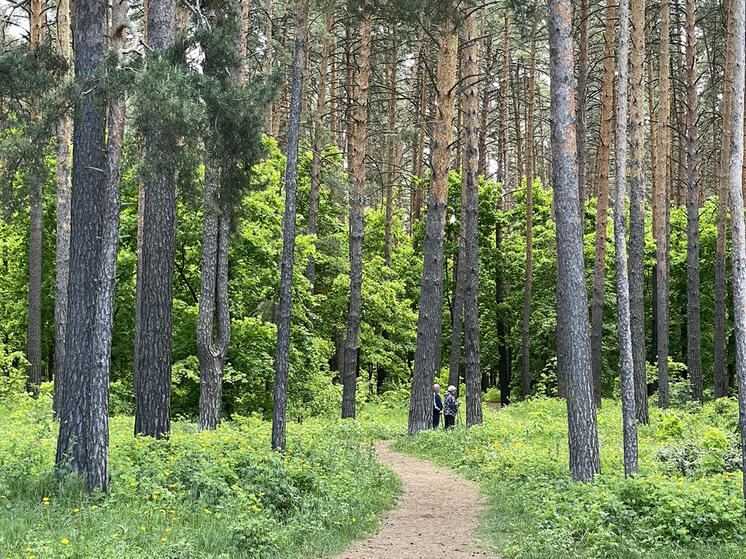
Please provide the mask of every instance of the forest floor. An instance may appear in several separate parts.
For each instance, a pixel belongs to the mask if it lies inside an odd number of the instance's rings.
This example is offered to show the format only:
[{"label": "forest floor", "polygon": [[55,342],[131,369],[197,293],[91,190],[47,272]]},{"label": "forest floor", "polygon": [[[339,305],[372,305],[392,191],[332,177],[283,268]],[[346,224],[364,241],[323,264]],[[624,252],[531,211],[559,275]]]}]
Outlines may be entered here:
[{"label": "forest floor", "polygon": [[479,550],[485,546],[474,534],[479,518],[485,507],[477,485],[427,461],[411,457],[391,450],[392,441],[381,441],[376,445],[380,462],[393,470],[402,481],[402,492],[397,505],[381,522],[378,532],[367,539],[354,544],[350,549],[336,556],[335,559],[378,559],[385,557],[392,559],[406,559],[446,555],[458,559],[477,557],[498,557],[490,553]]}]

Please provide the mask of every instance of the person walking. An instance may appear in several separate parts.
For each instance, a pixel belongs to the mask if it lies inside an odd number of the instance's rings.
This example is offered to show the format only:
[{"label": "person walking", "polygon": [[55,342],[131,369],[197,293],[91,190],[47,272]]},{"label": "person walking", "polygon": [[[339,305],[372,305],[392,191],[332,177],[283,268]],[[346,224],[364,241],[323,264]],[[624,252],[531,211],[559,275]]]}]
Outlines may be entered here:
[{"label": "person walking", "polygon": [[439,427],[440,417],[443,412],[443,404],[442,399],[440,395],[440,384],[434,384],[433,389],[433,428],[436,429]]},{"label": "person walking", "polygon": [[454,427],[456,415],[460,404],[456,399],[456,386],[450,385],[447,390],[444,401],[443,410],[445,425],[445,429],[449,429]]}]

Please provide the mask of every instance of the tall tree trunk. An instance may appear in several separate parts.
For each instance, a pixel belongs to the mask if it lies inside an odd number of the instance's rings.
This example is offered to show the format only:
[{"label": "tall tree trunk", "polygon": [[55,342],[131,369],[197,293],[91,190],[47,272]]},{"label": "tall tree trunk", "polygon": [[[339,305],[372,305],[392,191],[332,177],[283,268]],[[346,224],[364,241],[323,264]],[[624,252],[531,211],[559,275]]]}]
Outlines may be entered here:
[{"label": "tall tree trunk", "polygon": [[695,0],[686,0],[686,60],[687,82],[686,149],[687,215],[687,367],[694,400],[703,401],[703,388],[700,329],[699,229],[699,196],[698,155],[696,54],[696,38],[695,29],[696,7]]},{"label": "tall tree trunk", "polygon": [[[265,47],[264,58],[265,72],[267,75],[271,74],[273,65],[273,20],[272,16],[273,6],[273,0],[265,0],[265,27],[264,31],[265,39]],[[265,131],[267,135],[273,135],[274,127],[273,103],[268,103],[265,112]]]},{"label": "tall tree trunk", "polygon": [[[728,125],[732,115],[732,90],[730,81],[734,75],[734,54],[731,49],[726,49],[724,75],[723,73],[722,128],[718,190],[716,255],[714,305],[714,397],[719,398],[728,395],[729,386],[726,362],[727,357],[726,344],[726,302],[727,298],[726,271],[727,214],[729,191],[729,178],[730,150],[732,128]],[[735,0],[728,0],[726,10],[726,45],[734,31],[732,27],[734,20],[729,15]]]},{"label": "tall tree trunk", "polygon": [[431,148],[433,162],[425,231],[423,272],[421,286],[414,369],[411,392],[408,426],[408,434],[413,435],[432,426],[432,385],[441,349],[439,344],[442,320],[443,241],[448,185],[448,174],[451,157],[452,126],[454,111],[456,65],[458,50],[458,36],[452,21],[446,21],[441,25],[437,75],[437,103]]},{"label": "tall tree trunk", "polygon": [[532,22],[532,28],[529,61],[528,89],[527,94],[526,147],[526,169],[527,185],[532,185],[536,175],[535,166],[535,128],[534,115],[535,101],[536,51],[537,27],[537,12],[538,0],[534,0]]},{"label": "tall tree trunk", "polygon": [[292,284],[295,238],[297,170],[304,69],[304,63],[307,45],[309,0],[300,0],[297,14],[295,47],[291,91],[291,101],[288,130],[288,154],[285,173],[285,204],[280,293],[277,328],[277,352],[275,364],[275,381],[273,401],[272,439],[272,449],[284,451],[286,435],[286,417],[292,300]]},{"label": "tall tree trunk", "polygon": [[393,239],[392,229],[394,198],[394,188],[398,180],[396,156],[396,147],[397,143],[396,134],[397,77],[398,55],[398,41],[396,24],[393,24],[392,37],[391,58],[388,71],[388,93],[390,97],[388,104],[388,136],[386,144],[387,168],[385,190],[385,262],[387,267],[391,267]]},{"label": "tall tree trunk", "polygon": [[[744,49],[746,41],[746,28],[745,21],[746,3],[742,0],[731,0],[731,9],[729,13],[729,23],[733,33],[728,35],[729,45],[726,50],[733,56],[733,73],[725,76],[732,84],[730,119],[724,122],[724,128],[730,128],[729,170],[728,179],[730,198],[733,271],[734,324],[736,336],[736,373],[739,391],[739,419],[742,454],[742,467],[746,471],[746,244],[744,220],[744,203],[742,178],[744,158],[744,69],[746,65],[746,54]],[[742,485],[746,490],[746,477]]]},{"label": "tall tree trunk", "polygon": [[643,424],[648,424],[647,382],[645,356],[644,270],[644,234],[645,143],[644,122],[644,106],[645,98],[643,69],[645,53],[645,8],[646,0],[631,0],[631,50],[629,58],[630,74],[630,113],[629,127],[630,149],[629,167],[630,175],[629,262],[630,319],[635,385],[635,407],[637,420]]},{"label": "tall tree trunk", "polygon": [[423,52],[423,57],[421,84],[419,106],[420,111],[418,124],[419,130],[419,137],[417,153],[417,168],[416,175],[421,181],[415,181],[413,205],[413,221],[419,222],[422,218],[422,209],[424,198],[424,192],[421,180],[424,179],[424,161],[425,131],[427,126],[428,80],[427,61],[429,57],[431,40],[428,34],[425,40]]},{"label": "tall tree trunk", "polygon": [[99,438],[106,433],[104,425],[91,423],[106,420],[105,397],[108,393],[108,387],[95,372],[98,291],[102,259],[102,218],[105,204],[101,194],[106,188],[105,130],[106,126],[105,102],[102,90],[91,87],[93,77],[103,58],[106,47],[105,42],[106,4],[93,0],[76,0],[74,36],[75,50],[75,78],[82,90],[91,90],[77,101],[74,118],[74,143],[72,181],[69,298],[69,318],[66,334],[66,353],[63,376],[65,385],[59,411],[60,424],[55,465],[59,473],[74,472],[86,479],[88,489],[106,491],[108,483],[107,466],[106,440]]},{"label": "tall tree trunk", "polygon": [[371,5],[367,0],[364,7],[364,18],[360,24],[360,48],[358,52],[353,84],[354,90],[351,120],[352,128],[349,133],[349,140],[350,212],[350,240],[349,245],[350,267],[350,294],[344,364],[342,414],[342,418],[355,418],[355,396],[358,366],[358,337],[361,318],[362,258],[362,247],[364,232],[364,203],[366,174],[365,169],[365,157],[367,145],[368,93],[369,86],[371,41]]},{"label": "tall tree trunk", "polygon": [[628,105],[629,4],[629,0],[619,0],[619,23],[620,28],[617,53],[618,78],[616,104],[616,158],[614,218],[615,262],[617,284],[618,330],[619,341],[623,428],[624,469],[626,477],[638,473],[638,448],[635,403],[635,387],[631,329],[629,288],[627,262],[626,231],[626,185]]},{"label": "tall tree trunk", "polygon": [[[26,356],[28,363],[28,388],[34,396],[38,393],[38,388],[41,383],[41,295],[42,273],[42,239],[43,187],[46,180],[46,166],[42,158],[37,155],[32,163],[28,176],[28,182],[30,205],[29,241],[28,254],[29,262],[28,267],[28,311]],[[31,51],[35,51],[41,47],[45,33],[44,23],[45,19],[44,10],[45,4],[44,0],[29,0],[29,34]],[[42,116],[37,106],[31,110],[34,121],[41,121]]]},{"label": "tall tree trunk", "polygon": [[462,202],[459,220],[458,243],[458,250],[454,272],[454,278],[455,282],[451,314],[452,322],[452,330],[448,384],[457,388],[457,397],[461,375],[460,370],[464,308],[466,256],[465,235],[466,208],[465,203],[466,196],[464,180],[462,180],[461,198]]},{"label": "tall tree trunk", "polygon": [[594,276],[591,309],[591,347],[594,401],[597,406],[601,405],[602,348],[603,336],[603,303],[606,266],[606,258],[610,155],[614,81],[614,50],[615,0],[606,0],[606,23],[604,35],[604,67],[602,83],[599,143],[596,154],[594,189],[597,196],[595,243]]},{"label": "tall tree trunk", "polygon": [[[308,234],[312,236],[317,234],[320,189],[321,167],[321,158],[324,147],[323,121],[326,98],[326,78],[331,45],[330,38],[333,28],[335,17],[332,12],[326,15],[325,34],[322,44],[322,54],[320,64],[320,73],[318,85],[318,93],[315,118],[313,125],[313,147],[310,183],[308,226]],[[313,291],[315,280],[315,257],[310,254],[304,275],[308,280]],[[334,114],[330,119],[334,121]],[[332,89],[332,98],[334,93]]]},{"label": "tall tree trunk", "polygon": [[553,165],[553,180],[557,221],[557,252],[558,266],[557,289],[557,320],[564,324],[558,346],[558,368],[564,369],[568,386],[567,402],[569,441],[569,463],[573,481],[589,481],[600,469],[596,416],[591,384],[590,346],[584,261],[578,209],[577,158],[575,128],[571,10],[569,0],[549,0],[549,17],[551,114]]},{"label": "tall tree trunk", "polygon": [[586,154],[586,141],[587,129],[586,125],[587,103],[587,89],[589,61],[589,41],[588,37],[589,19],[589,0],[581,0],[581,6],[579,26],[579,50],[577,83],[578,87],[577,94],[578,103],[576,109],[577,135],[578,163],[579,209],[582,223],[585,217]]},{"label": "tall tree trunk", "polygon": [[481,390],[482,384],[480,361],[478,295],[478,157],[479,114],[477,45],[476,28],[477,11],[474,9],[473,2],[469,0],[464,7],[466,14],[463,27],[464,39],[464,48],[462,52],[462,72],[466,79],[462,96],[464,144],[462,166],[462,190],[466,193],[462,203],[466,209],[461,226],[465,240],[465,260],[459,263],[465,277],[464,310],[464,335],[466,402],[466,427],[482,424]]},{"label": "tall tree trunk", "polygon": [[[89,463],[88,482],[90,488],[105,488],[109,482],[108,459],[109,429],[108,424],[110,370],[116,284],[117,255],[119,242],[120,189],[126,106],[124,95],[118,95],[109,102],[106,155],[106,181],[101,200],[102,206],[101,254],[98,269],[98,284],[95,313],[93,363],[89,392],[89,440],[88,459]],[[125,46],[125,34],[130,25],[128,18],[129,2],[125,0],[111,4],[110,48],[121,55]]]},{"label": "tall tree trunk", "polygon": [[[481,89],[481,95],[480,118],[478,144],[478,164],[477,169],[478,175],[487,177],[488,171],[488,149],[487,145],[490,104],[490,99],[492,91],[492,74],[494,66],[494,57],[492,51],[493,39],[491,35],[486,38],[484,48],[485,52],[484,57],[484,68],[483,70],[485,78],[482,82]],[[482,17],[483,25],[483,35],[486,34],[486,14]]]},{"label": "tall tree trunk", "polygon": [[[149,119],[146,135],[145,178],[141,283],[141,319],[140,330],[136,331],[139,347],[137,369],[135,421],[135,433],[156,438],[167,437],[170,431],[171,349],[172,338],[173,262],[175,244],[176,218],[176,171],[169,155],[178,149],[158,118],[154,116]],[[151,57],[163,56],[164,50],[171,46],[173,39],[173,4],[171,0],[148,0],[148,44],[153,50]]]},{"label": "tall tree trunk", "polygon": [[[57,200],[56,209],[56,245],[55,266],[56,270],[55,281],[55,341],[54,396],[53,407],[55,414],[59,413],[60,403],[63,399],[64,381],[63,377],[65,354],[65,342],[67,319],[70,242],[70,209],[71,191],[70,187],[71,121],[69,114],[63,114],[57,124],[56,181]],[[69,63],[71,59],[70,26],[70,0],[58,0],[57,11],[57,39],[56,46],[57,54]]]},{"label": "tall tree trunk", "polygon": [[670,26],[669,0],[662,0],[661,5],[659,86],[657,153],[658,162],[656,182],[657,186],[657,211],[658,211],[656,243],[657,283],[657,315],[659,406],[665,410],[668,406],[669,371],[668,367],[669,345],[669,301],[668,218],[669,212],[667,163],[670,140],[669,124],[670,110],[669,72],[670,66],[669,44]]},{"label": "tall tree trunk", "polygon": [[[651,187],[652,231],[652,235],[655,240],[658,231],[656,221],[659,217],[657,187],[658,170],[657,141],[658,134],[657,123],[654,117],[655,95],[653,65],[653,53],[651,49],[648,53],[647,64],[648,109],[650,128],[650,137],[649,144],[651,147],[650,151],[651,169]],[[657,348],[657,335],[655,344]]]}]

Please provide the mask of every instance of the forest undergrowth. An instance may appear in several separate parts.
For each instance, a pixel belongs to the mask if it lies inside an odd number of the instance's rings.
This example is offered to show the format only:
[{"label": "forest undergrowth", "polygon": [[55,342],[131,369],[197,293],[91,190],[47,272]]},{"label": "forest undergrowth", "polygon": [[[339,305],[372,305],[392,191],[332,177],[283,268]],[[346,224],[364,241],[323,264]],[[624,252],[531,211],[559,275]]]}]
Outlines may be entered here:
[{"label": "forest undergrowth", "polygon": [[661,410],[651,403],[650,425],[638,427],[640,475],[624,478],[620,402],[605,399],[598,416],[602,474],[588,484],[572,484],[568,467],[566,406],[563,400],[540,398],[514,404],[498,412],[487,412],[482,426],[445,432],[441,430],[422,433],[415,437],[400,437],[394,449],[445,465],[480,483],[488,499],[489,511],[482,524],[482,535],[507,558],[685,558],[699,556],[728,559],[746,558],[746,520],[744,516],[738,433],[738,409],[736,399],[723,399],[700,406],[691,403],[679,409]]},{"label": "forest undergrowth", "polygon": [[57,425],[52,417],[50,397],[42,396],[37,402],[21,394],[12,401],[0,402],[0,558],[22,559],[104,558],[113,559],[291,558],[316,556],[341,550],[346,543],[376,529],[381,513],[394,505],[400,485],[394,474],[376,461],[372,441],[391,436],[390,429],[365,419],[353,422],[320,418],[289,424],[287,450],[284,456],[270,450],[271,424],[256,417],[235,417],[214,431],[197,432],[195,422],[175,420],[169,441],[132,437],[133,417],[123,416],[111,417],[110,492],[89,496],[83,485],[70,480],[58,485],[53,471]]}]

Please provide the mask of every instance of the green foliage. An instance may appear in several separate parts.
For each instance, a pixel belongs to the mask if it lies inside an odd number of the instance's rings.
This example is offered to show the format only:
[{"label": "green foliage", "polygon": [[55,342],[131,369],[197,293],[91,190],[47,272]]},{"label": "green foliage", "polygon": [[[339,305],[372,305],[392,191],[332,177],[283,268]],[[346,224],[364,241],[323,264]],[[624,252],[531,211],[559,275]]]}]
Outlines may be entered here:
[{"label": "green foliage", "polygon": [[640,475],[624,478],[620,403],[605,399],[598,418],[603,473],[588,484],[571,483],[568,468],[565,401],[538,398],[512,405],[496,414],[487,412],[484,426],[451,432],[433,431],[398,440],[396,448],[449,466],[483,484],[492,510],[484,530],[505,557],[620,557],[691,557],[700,549],[715,557],[740,557],[734,551],[746,538],[737,431],[737,404],[733,399],[709,403],[696,412],[651,410],[651,425],[639,427]]},{"label": "green foliage", "polygon": [[37,401],[24,397],[0,405],[0,552],[3,557],[50,559],[81,557],[142,558],[290,558],[338,551],[344,543],[375,529],[381,512],[392,506],[400,483],[391,472],[377,463],[370,444],[376,432],[367,421],[316,420],[289,424],[287,452],[283,455],[270,450],[270,425],[255,417],[237,417],[214,432],[197,432],[194,423],[175,422],[168,442],[132,436],[132,417],[114,417],[111,422],[110,493],[89,496],[75,478],[58,485],[52,472],[57,425],[52,420],[48,395]]}]

